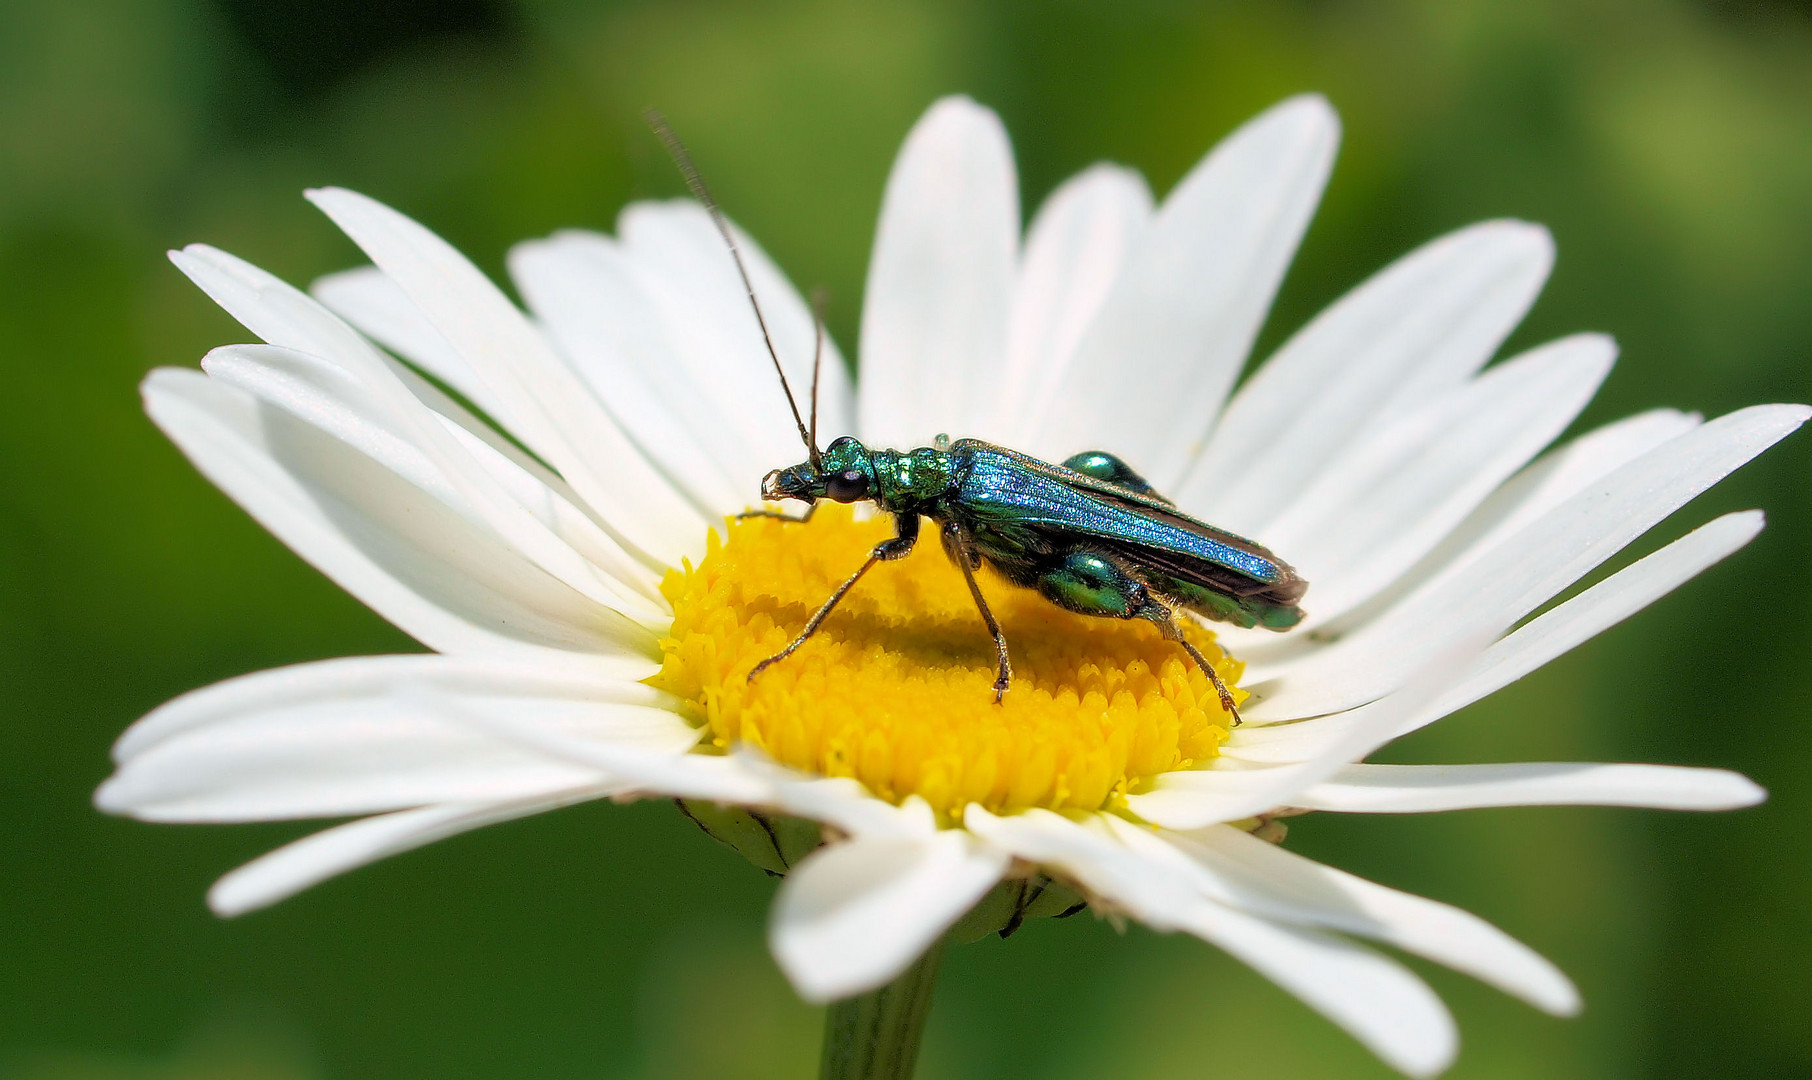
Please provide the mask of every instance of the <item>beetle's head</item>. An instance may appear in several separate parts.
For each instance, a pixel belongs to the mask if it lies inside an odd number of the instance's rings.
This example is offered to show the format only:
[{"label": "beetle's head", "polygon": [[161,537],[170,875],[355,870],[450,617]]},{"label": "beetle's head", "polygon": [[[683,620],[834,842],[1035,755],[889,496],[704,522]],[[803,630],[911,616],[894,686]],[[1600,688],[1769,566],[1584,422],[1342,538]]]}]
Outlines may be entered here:
[{"label": "beetle's head", "polygon": [[794,499],[810,503],[822,498],[847,503],[873,498],[874,483],[872,458],[867,448],[853,437],[844,436],[834,441],[821,455],[821,470],[808,461],[788,468],[771,471],[763,478],[761,493],[763,500]]}]

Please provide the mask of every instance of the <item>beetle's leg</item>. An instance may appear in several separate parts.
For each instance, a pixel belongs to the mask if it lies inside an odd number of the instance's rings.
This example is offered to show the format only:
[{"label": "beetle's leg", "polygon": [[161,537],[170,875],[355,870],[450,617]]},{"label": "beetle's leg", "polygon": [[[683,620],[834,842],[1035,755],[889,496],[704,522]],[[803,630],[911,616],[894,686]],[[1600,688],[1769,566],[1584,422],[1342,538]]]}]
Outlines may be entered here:
[{"label": "beetle's leg", "polygon": [[1180,645],[1209,679],[1217,692],[1222,708],[1232,719],[1233,727],[1243,723],[1230,691],[1215,669],[1195,646],[1186,639],[1170,609],[1154,599],[1148,599],[1147,611],[1140,611],[1139,616],[1153,622],[1165,638]]},{"label": "beetle's leg", "polygon": [[1007,643],[997,621],[986,602],[974,573],[980,561],[972,539],[964,528],[954,520],[943,523],[941,537],[947,553],[962,572],[973,599],[996,646],[998,659],[997,678],[993,685],[996,704],[1000,704],[1011,681],[1011,668]]},{"label": "beetle's leg", "polygon": [[897,514],[895,518],[896,536],[877,544],[861,567],[838,587],[808,621],[801,633],[779,652],[755,665],[748,674],[747,681],[751,681],[766,668],[792,654],[814,634],[838,604],[862,576],[878,562],[896,560],[910,553],[916,542],[919,530],[919,517],[915,514]]},{"label": "beetle's leg", "polygon": [[1034,582],[1039,592],[1056,605],[1081,614],[1125,619],[1142,618],[1154,623],[1166,639],[1178,643],[1215,686],[1222,707],[1238,726],[1241,720],[1229,689],[1206,658],[1184,637],[1172,611],[1119,558],[1087,549],[1074,549],[1064,555],[1059,563],[1044,570]]},{"label": "beetle's leg", "polygon": [[796,523],[805,523],[810,521],[819,505],[818,501],[814,500],[800,517],[794,517],[783,512],[764,509],[743,511],[735,515],[736,519],[763,518],[774,519],[785,522]]}]

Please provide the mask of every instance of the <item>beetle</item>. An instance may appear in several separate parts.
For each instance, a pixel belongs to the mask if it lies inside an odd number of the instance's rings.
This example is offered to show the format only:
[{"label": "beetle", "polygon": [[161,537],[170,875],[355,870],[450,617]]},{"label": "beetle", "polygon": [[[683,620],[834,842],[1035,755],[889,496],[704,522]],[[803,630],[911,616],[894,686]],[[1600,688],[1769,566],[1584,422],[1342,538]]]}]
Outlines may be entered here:
[{"label": "beetle", "polygon": [[1117,457],[1102,450],[1086,451],[1055,465],[979,440],[965,439],[907,451],[871,449],[847,435],[801,464],[767,473],[760,490],[764,500],[870,502],[894,518],[895,535],[875,545],[866,561],[826,600],[791,644],[750,671],[750,678],[803,646],[860,578],[879,562],[898,560],[915,548],[922,518],[935,522],[946,553],[962,574],[997,650],[996,702],[1002,699],[1012,680],[1008,645],[974,574],[984,562],[1015,586],[1032,588],[1058,607],[1087,616],[1147,620],[1181,647],[1212,681],[1229,716],[1238,717],[1230,692],[1206,658],[1184,637],[1176,619],[1178,607],[1218,621],[1282,631],[1300,622],[1306,583],[1292,568],[1260,545],[1187,516]]},{"label": "beetle", "polygon": [[[1240,717],[1227,685],[1177,624],[1178,609],[1241,626],[1286,631],[1304,618],[1300,602],[1309,585],[1289,565],[1260,545],[1184,514],[1117,456],[1099,449],[1078,453],[1057,466],[982,440],[937,438],[936,445],[904,451],[870,448],[851,436],[839,437],[821,452],[817,445],[817,375],[822,356],[823,323],[818,312],[810,428],[799,412],[732,232],[682,145],[657,113],[648,118],[730,250],[809,457],[804,462],[767,473],[760,488],[763,501],[797,500],[808,504],[807,519],[822,499],[840,503],[870,502],[893,517],[895,535],[875,545],[864,563],[827,598],[788,646],[754,666],[748,680],[794,653],[813,636],[847,593],[874,565],[903,558],[915,548],[923,519],[934,521],[948,556],[961,572],[998,653],[994,702],[1001,703],[1013,678],[1007,641],[980,588],[975,572],[985,563],[1014,585],[1034,589],[1055,606],[1087,616],[1147,620],[1185,652],[1215,686],[1222,707],[1237,725]],[[803,521],[767,510],[744,514]]]}]

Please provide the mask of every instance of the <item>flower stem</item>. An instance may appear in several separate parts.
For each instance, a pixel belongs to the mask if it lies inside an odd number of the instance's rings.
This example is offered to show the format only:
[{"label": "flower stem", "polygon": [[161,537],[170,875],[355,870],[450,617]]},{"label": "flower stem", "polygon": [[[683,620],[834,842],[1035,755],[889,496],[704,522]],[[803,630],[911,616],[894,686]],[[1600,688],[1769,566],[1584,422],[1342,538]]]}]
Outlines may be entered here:
[{"label": "flower stem", "polygon": [[874,991],[832,1003],[827,1010],[820,1080],[911,1080],[944,944],[940,940],[892,982]]}]

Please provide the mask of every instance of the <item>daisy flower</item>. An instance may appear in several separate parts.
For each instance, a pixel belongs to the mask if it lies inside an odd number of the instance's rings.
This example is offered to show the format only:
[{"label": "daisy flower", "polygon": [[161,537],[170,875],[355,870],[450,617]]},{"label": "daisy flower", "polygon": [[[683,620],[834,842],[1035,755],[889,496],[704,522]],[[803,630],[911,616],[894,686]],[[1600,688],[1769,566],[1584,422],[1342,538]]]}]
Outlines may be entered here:
[{"label": "daisy flower", "polygon": [[[1208,154],[1159,204],[1136,172],[1100,164],[1057,188],[1022,235],[1012,152],[997,116],[964,97],[939,101],[910,133],[888,181],[862,310],[859,383],[828,343],[818,398],[821,431],[909,449],[949,431],[1058,460],[1089,447],[1112,450],[1192,515],[1261,541],[1309,580],[1305,621],[1288,633],[1191,623],[1186,632],[1244,703],[1237,726],[1199,670],[1149,623],[1080,618],[984,574],[1016,665],[1012,691],[993,703],[994,653],[960,575],[932,544],[870,573],[812,641],[752,682],[748,671],[787,642],[889,527],[834,506],[804,524],[734,517],[757,501],[762,475],[803,455],[736,267],[703,208],[689,201],[633,203],[613,236],[568,231],[517,246],[508,265],[527,314],[442,239],[373,199],[335,188],[308,194],[375,264],[319,280],[308,295],[221,251],[194,245],[173,261],[263,343],[216,348],[196,370],[155,370],[142,387],[149,414],[203,473],[301,556],[433,652],[336,659],[245,676],[174,699],[127,730],[96,801],[106,811],[172,823],[351,817],[230,872],[208,894],[223,916],[262,907],[348,869],[483,825],[596,798],[665,797],[784,880],[770,925],[774,956],[806,999],[845,1000],[933,966],[939,942],[1078,908],[1201,936],[1264,973],[1409,1075],[1439,1073],[1457,1052],[1453,1020],[1421,980],[1365,940],[1447,964],[1558,1015],[1580,1006],[1559,970],[1479,917],[1300,858],[1281,845],[1281,816],[1571,803],[1724,810],[1761,800],[1759,787],[1728,771],[1631,764],[1367,765],[1371,751],[1495,691],[1642,608],[1756,536],[1760,512],[1728,514],[1553,605],[1604,561],[1807,418],[1800,405],[1756,406],[1712,420],[1662,408],[1553,445],[1611,369],[1613,342],[1583,333],[1486,365],[1544,284],[1554,251],[1542,227],[1494,220],[1431,241],[1353,289],[1234,385],[1330,171],[1339,125],[1323,99],[1303,96],[1256,117]],[[815,319],[782,274],[747,236],[739,238],[778,353],[798,387],[811,382]]]}]

